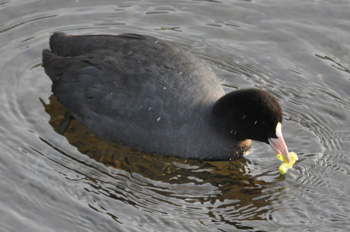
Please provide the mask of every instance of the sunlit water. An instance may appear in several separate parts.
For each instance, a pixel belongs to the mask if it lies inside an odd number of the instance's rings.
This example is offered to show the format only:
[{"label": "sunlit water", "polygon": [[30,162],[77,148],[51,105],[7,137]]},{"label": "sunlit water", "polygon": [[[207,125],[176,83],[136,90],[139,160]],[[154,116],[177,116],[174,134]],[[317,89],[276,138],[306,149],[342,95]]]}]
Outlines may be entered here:
[{"label": "sunlit water", "polygon": [[[345,0],[330,1],[237,1],[94,1],[90,0],[38,1],[0,0],[0,231],[244,231],[350,231],[350,45],[350,2]],[[284,110],[283,134],[290,149],[298,153],[300,159],[293,170],[281,177],[278,171],[279,162],[269,146],[256,142],[246,159],[229,162],[204,162],[145,154],[115,145],[105,141],[73,121],[63,136],[54,131],[66,112],[51,94],[51,82],[41,67],[41,50],[48,47],[49,36],[56,30],[74,34],[117,34],[127,32],[146,34],[177,42],[205,60],[220,78],[227,91],[240,88],[255,87],[269,90],[278,98]]]}]

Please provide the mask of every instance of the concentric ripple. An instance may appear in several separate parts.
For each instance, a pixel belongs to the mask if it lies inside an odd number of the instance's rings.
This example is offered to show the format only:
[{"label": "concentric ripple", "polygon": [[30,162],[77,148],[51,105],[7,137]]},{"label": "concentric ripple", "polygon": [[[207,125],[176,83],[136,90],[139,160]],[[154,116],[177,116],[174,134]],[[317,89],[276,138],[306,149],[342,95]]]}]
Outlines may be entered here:
[{"label": "concentric ripple", "polygon": [[[27,1],[0,1],[0,139],[0,224],[4,231],[233,231],[346,231],[350,228],[349,173],[350,167],[350,112],[349,49],[346,43],[349,37],[348,5],[335,0],[328,4],[318,1],[311,2],[299,1],[271,2],[237,1],[123,1],[79,1],[74,0],[54,1],[31,0]],[[268,90],[277,97],[284,110],[283,133],[289,148],[299,154],[300,161],[283,177],[278,172],[279,161],[273,157],[273,152],[266,144],[256,143],[246,159],[226,162],[206,162],[147,154],[108,142],[73,121],[63,136],[55,132],[64,117],[65,110],[52,95],[50,89],[51,83],[41,67],[41,50],[48,47],[49,35],[56,30],[74,34],[115,34],[127,32],[143,33],[176,42],[205,60],[218,75],[226,91],[254,87]]]}]

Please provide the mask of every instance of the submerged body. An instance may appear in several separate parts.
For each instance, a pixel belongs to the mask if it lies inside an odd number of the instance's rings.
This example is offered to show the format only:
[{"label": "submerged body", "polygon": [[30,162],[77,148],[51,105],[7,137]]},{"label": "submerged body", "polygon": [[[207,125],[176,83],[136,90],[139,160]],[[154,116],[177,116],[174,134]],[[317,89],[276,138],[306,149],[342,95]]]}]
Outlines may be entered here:
[{"label": "submerged body", "polygon": [[133,34],[125,34],[116,36],[108,35],[69,36],[63,33],[55,33],[50,40],[51,50],[43,50],[43,66],[53,82],[52,90],[60,102],[71,112],[75,119],[94,132],[113,142],[147,152],[190,158],[213,160],[221,160],[241,157],[250,146],[250,138],[268,143],[270,138],[277,138],[276,129],[282,120],[281,110],[276,100],[265,91],[255,89],[235,91],[226,95],[216,75],[199,59],[189,52],[169,42],[156,39],[152,37]]}]

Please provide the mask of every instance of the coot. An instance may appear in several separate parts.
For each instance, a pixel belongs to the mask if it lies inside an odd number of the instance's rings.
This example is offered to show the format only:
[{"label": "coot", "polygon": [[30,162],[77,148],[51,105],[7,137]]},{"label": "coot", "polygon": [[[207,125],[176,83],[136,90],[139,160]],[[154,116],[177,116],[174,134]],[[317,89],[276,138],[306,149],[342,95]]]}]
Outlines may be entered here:
[{"label": "coot", "polygon": [[223,160],[239,158],[250,148],[251,139],[270,144],[276,153],[281,153],[289,160],[288,150],[283,138],[281,129],[282,117],[282,110],[276,99],[266,91],[258,89],[242,89],[225,94],[220,82],[208,65],[190,52],[171,42],[162,40],[149,36],[135,34],[71,36],[61,32],[55,32],[50,39],[50,49],[43,50],[43,66],[47,75],[53,80],[52,91],[57,98],[70,112],[77,121],[97,134],[113,142],[139,150],[163,155],[208,160]]}]

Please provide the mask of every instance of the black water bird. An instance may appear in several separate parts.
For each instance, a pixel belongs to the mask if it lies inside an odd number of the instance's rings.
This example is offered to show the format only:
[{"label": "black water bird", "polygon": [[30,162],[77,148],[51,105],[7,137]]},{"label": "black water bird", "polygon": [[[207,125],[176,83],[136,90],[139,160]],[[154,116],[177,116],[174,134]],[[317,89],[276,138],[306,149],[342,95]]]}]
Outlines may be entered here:
[{"label": "black water bird", "polygon": [[99,135],[113,142],[139,150],[163,155],[210,160],[223,160],[239,158],[250,148],[252,139],[270,144],[276,153],[281,153],[288,159],[288,150],[283,138],[281,129],[282,117],[282,110],[276,99],[266,91],[258,89],[247,89],[237,90],[226,94],[215,74],[206,63],[187,50],[171,42],[162,40],[149,36],[134,34],[108,35],[93,35],[71,36],[58,31],[50,37],[50,49],[43,50],[43,66],[47,75],[53,80],[52,91],[59,101],[64,105],[77,121]]}]

